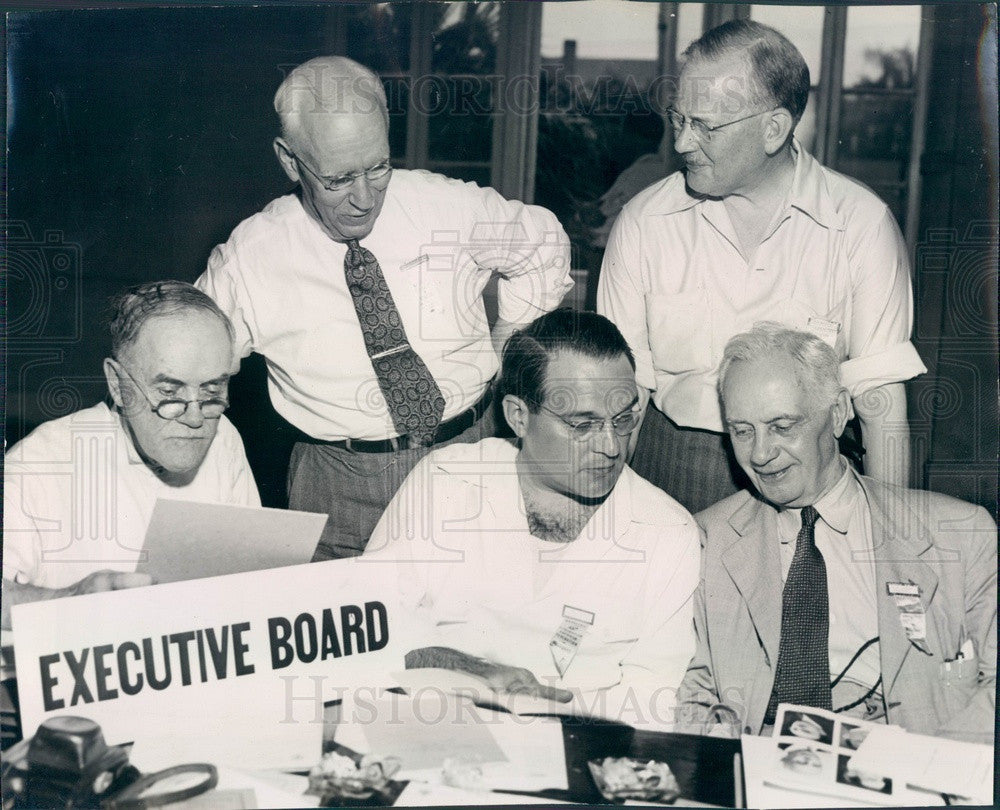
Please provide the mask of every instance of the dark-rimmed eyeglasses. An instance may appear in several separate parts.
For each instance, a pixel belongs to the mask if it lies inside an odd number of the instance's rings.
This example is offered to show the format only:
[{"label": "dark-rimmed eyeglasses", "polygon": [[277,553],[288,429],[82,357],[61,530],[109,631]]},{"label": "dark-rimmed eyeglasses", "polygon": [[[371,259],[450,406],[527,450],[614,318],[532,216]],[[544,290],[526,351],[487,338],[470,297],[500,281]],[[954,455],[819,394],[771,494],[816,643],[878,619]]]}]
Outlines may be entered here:
[{"label": "dark-rimmed eyeglasses", "polygon": [[393,168],[387,160],[359,172],[346,173],[333,178],[324,177],[315,171],[299,157],[293,153],[289,152],[295,162],[315,178],[327,191],[336,192],[345,191],[353,185],[356,180],[363,176],[370,182],[377,185],[384,181],[388,181]]},{"label": "dark-rimmed eyeglasses", "polygon": [[581,442],[586,441],[599,434],[605,430],[606,425],[610,424],[614,433],[620,437],[628,436],[638,427],[641,416],[640,412],[631,409],[608,419],[590,419],[575,421],[570,421],[562,415],[543,405],[539,404],[539,408],[556,417],[570,429],[570,434],[574,440]]},{"label": "dark-rimmed eyeglasses", "polygon": [[128,370],[120,361],[116,361],[117,365],[140,391],[151,407],[151,411],[161,418],[167,420],[174,420],[184,415],[191,404],[196,404],[205,419],[219,419],[229,406],[228,400],[221,398],[215,398],[188,400],[178,399],[166,399],[156,402],[147,394],[143,386]]},{"label": "dark-rimmed eyeglasses", "polygon": [[710,142],[714,132],[768,112],[772,112],[773,110],[763,110],[717,125],[710,125],[700,119],[685,116],[671,106],[666,112],[667,116],[675,137],[679,136],[685,124],[689,126],[693,135],[703,142]]}]

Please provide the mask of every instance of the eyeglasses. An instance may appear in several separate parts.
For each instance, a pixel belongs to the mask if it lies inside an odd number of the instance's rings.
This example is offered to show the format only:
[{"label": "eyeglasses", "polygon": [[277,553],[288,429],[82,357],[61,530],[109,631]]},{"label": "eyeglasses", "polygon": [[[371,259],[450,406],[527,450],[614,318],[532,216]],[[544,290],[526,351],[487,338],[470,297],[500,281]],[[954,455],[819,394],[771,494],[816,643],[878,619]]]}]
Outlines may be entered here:
[{"label": "eyeglasses", "polygon": [[316,179],[328,191],[344,191],[351,187],[357,179],[363,176],[373,183],[378,184],[383,180],[387,181],[392,171],[392,167],[388,160],[359,172],[346,173],[333,178],[327,178],[320,175],[312,169],[294,153],[288,152],[297,163]]},{"label": "eyeglasses", "polygon": [[581,442],[586,441],[604,431],[606,425],[610,424],[614,433],[618,436],[623,437],[630,435],[639,425],[641,414],[637,411],[631,409],[608,419],[593,419],[571,422],[558,413],[543,405],[537,406],[559,419],[570,429],[570,434],[574,440]]},{"label": "eyeglasses", "polygon": [[152,400],[142,386],[123,364],[117,362],[118,366],[126,375],[143,395],[151,407],[151,411],[161,418],[167,420],[175,420],[185,414],[190,404],[197,404],[202,416],[206,419],[219,419],[229,406],[229,402],[223,398],[215,398],[190,400],[176,399],[164,399],[157,403]]},{"label": "eyeglasses", "polygon": [[710,142],[714,132],[765,113],[771,112],[774,110],[762,110],[734,120],[713,126],[708,125],[700,119],[688,117],[680,113],[675,108],[669,107],[666,112],[675,137],[679,135],[686,122],[690,127],[695,137],[704,142]]}]

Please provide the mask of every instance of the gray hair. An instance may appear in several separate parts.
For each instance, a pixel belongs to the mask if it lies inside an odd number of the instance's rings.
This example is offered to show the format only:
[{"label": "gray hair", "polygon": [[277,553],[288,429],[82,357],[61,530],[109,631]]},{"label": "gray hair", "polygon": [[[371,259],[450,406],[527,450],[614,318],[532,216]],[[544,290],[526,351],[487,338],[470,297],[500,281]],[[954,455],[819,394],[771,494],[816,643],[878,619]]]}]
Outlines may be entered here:
[{"label": "gray hair", "polygon": [[296,67],[285,78],[274,96],[274,108],[280,119],[282,136],[291,143],[296,144],[302,115],[307,112],[322,113],[369,114],[377,111],[381,113],[388,132],[389,120],[385,89],[377,74],[351,59],[340,56],[324,56],[312,59]]},{"label": "gray hair", "polygon": [[213,299],[190,283],[173,280],[165,280],[129,287],[112,298],[110,327],[112,342],[112,356],[120,360],[122,352],[134,343],[142,326],[151,318],[167,316],[183,311],[205,311],[217,317],[227,329],[231,342],[235,342],[235,331],[230,320]]},{"label": "gray hair", "polygon": [[820,338],[810,332],[795,330],[777,322],[764,321],[756,323],[751,330],[736,335],[727,342],[719,368],[718,391],[722,397],[727,376],[732,365],[737,362],[747,362],[769,355],[777,354],[786,356],[792,363],[797,380],[813,399],[824,407],[835,403],[842,386],[840,380],[840,362],[834,350]]},{"label": "gray hair", "polygon": [[683,56],[690,60],[699,59],[714,60],[733,53],[742,54],[748,61],[752,72],[751,79],[759,102],[770,101],[788,110],[796,124],[800,120],[808,100],[810,80],[808,67],[799,50],[784,36],[774,28],[752,20],[731,20],[707,31],[684,51]]}]

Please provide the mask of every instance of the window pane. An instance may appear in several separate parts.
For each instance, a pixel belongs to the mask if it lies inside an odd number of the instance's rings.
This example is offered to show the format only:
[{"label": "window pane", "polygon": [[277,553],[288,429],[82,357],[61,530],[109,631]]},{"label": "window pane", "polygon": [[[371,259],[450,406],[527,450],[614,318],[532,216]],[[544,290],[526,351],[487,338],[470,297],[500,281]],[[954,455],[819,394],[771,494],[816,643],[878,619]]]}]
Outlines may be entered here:
[{"label": "window pane", "polygon": [[821,62],[822,32],[825,15],[823,6],[753,5],[750,13],[752,19],[772,27],[782,33],[799,49],[809,68],[811,85],[815,86],[819,83]]},{"label": "window pane", "polygon": [[500,3],[494,2],[472,3],[457,2],[430,6],[440,15],[433,34],[432,57],[432,69],[435,73],[491,75],[496,71],[496,57],[499,28]]},{"label": "window pane", "polygon": [[433,84],[425,95],[428,105],[428,153],[431,160],[468,161],[489,162],[491,157],[493,119],[491,115],[492,89],[487,77],[467,76],[453,77],[427,77]]},{"label": "window pane", "polygon": [[664,132],[663,121],[646,94],[656,75],[659,3],[593,1],[589,2],[545,2],[542,15],[542,73],[540,79],[541,109],[539,117],[535,201],[553,211],[564,225],[573,243],[575,268],[590,264],[586,251],[595,244],[595,229],[601,227],[606,215],[600,210],[600,198],[623,172],[643,156],[657,152]]},{"label": "window pane", "polygon": [[347,56],[369,67],[381,75],[402,73],[409,69],[411,7],[407,4],[378,3],[373,5],[352,7],[347,18]]},{"label": "window pane", "polygon": [[677,49],[676,56],[679,57],[688,46],[703,33],[704,3],[689,3],[683,2],[678,4],[677,21]]},{"label": "window pane", "polygon": [[618,0],[585,0],[581,2],[547,2],[544,6],[542,22],[541,51],[543,58],[557,58],[563,56],[566,40],[574,41],[577,58],[587,61],[622,61],[623,54],[628,56],[627,62],[634,60],[655,62],[657,54],[657,35],[658,3],[622,2]]},{"label": "window pane", "polygon": [[859,6],[848,9],[844,61],[843,88],[873,88],[896,89],[913,88],[921,21],[921,6]]}]

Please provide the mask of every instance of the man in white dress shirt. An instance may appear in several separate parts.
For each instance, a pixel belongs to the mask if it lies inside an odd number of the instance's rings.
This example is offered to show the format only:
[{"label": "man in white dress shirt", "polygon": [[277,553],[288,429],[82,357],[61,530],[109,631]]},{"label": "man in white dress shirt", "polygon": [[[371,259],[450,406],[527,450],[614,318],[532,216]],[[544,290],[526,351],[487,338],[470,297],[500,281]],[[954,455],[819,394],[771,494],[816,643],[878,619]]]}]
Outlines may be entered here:
[{"label": "man in white dress shirt", "polygon": [[112,355],[103,364],[113,406],[101,403],[43,424],[9,450],[4,459],[3,626],[9,627],[12,604],[151,584],[148,575],[134,572],[157,498],[260,506],[260,500],[239,434],[225,416],[228,383],[234,363],[232,326],[214,302],[190,284],[164,280],[125,290],[115,301],[112,324]]},{"label": "man in white dress shirt", "polygon": [[518,439],[517,444],[498,438],[435,450],[415,467],[381,519],[359,564],[395,565],[401,597],[424,630],[407,657],[407,668],[443,667],[478,676],[496,690],[574,702],[573,710],[642,724],[671,722],[674,695],[693,652],[692,597],[699,576],[699,530],[687,510],[625,466],[628,439],[638,424],[638,396],[631,353],[619,331],[603,316],[561,309],[543,316],[510,339],[504,352],[501,379],[504,415]]},{"label": "man in white dress shirt", "polygon": [[865,186],[820,165],[793,136],[810,94],[809,70],[797,48],[776,30],[752,20],[736,20],[711,29],[687,49],[675,104],[667,113],[685,169],[644,190],[625,206],[614,226],[601,270],[597,308],[619,326],[635,353],[641,396],[651,398],[632,463],[636,470],[695,512],[738,490],[742,484],[726,440],[716,392],[717,368],[727,339],[759,321],[772,320],[815,333],[835,349],[861,428],[867,474],[892,484],[908,484],[909,440],[904,382],[926,370],[911,342],[912,298],[907,250],[891,210]]},{"label": "man in white dress shirt", "polygon": [[[288,481],[291,508],[330,514],[315,559],[359,555],[384,508],[410,469],[433,446],[476,441],[492,432],[490,404],[498,351],[513,329],[556,307],[571,284],[568,240],[554,216],[544,209],[505,199],[493,190],[422,171],[393,170],[389,161],[388,114],[381,80],[361,65],[342,57],[320,57],[299,66],[288,75],[274,97],[282,131],[273,144],[282,169],[299,188],[238,225],[227,242],[215,248],[198,285],[215,299],[234,321],[240,355],[256,351],[266,358],[271,399],[276,410],[302,433],[291,457]],[[491,333],[481,295],[493,272],[499,273],[499,318]]]}]

